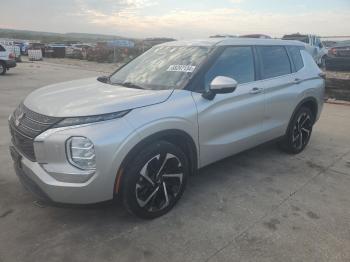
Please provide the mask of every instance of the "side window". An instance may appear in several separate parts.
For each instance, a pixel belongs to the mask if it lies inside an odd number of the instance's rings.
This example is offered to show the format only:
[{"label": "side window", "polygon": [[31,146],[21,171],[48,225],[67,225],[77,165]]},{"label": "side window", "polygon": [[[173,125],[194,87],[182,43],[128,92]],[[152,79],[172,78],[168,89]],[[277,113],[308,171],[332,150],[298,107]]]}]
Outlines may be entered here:
[{"label": "side window", "polygon": [[205,87],[207,91],[211,82],[215,77],[220,76],[224,76],[233,78],[239,83],[245,83],[250,82],[255,80],[254,59],[252,49],[251,47],[227,47],[223,52],[217,59],[212,67],[208,71],[205,75]]},{"label": "side window", "polygon": [[302,57],[300,52],[300,48],[296,46],[288,46],[287,48],[293,62],[295,66],[295,70],[298,71],[302,68],[304,67],[304,65]]},{"label": "side window", "polygon": [[0,46],[0,51],[6,51],[4,47],[1,45]]},{"label": "side window", "polygon": [[264,79],[276,77],[286,75],[291,73],[291,66],[289,58],[285,49],[283,46],[261,46],[257,48],[261,62],[262,79]]}]

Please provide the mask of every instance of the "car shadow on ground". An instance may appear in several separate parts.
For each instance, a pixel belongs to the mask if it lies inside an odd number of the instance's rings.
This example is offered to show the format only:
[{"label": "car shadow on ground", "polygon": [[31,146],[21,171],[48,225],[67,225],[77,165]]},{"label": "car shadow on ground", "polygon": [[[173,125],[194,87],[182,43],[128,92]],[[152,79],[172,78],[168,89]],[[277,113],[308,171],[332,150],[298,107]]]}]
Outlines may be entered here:
[{"label": "car shadow on ground", "polygon": [[[200,169],[196,175],[190,177],[184,195],[184,199],[180,199],[178,205],[181,209],[182,201],[184,200],[190,204],[192,200],[198,200],[198,194],[204,193],[214,186],[218,187],[225,186],[227,181],[235,177],[240,179],[244,179],[244,175],[241,171],[241,167],[249,168],[250,164],[257,163],[257,161],[265,161],[254,158],[257,155],[272,155],[281,154],[274,143],[269,143],[257,147],[222,160],[201,169]],[[126,221],[130,222],[143,221],[128,213],[124,208],[121,200],[117,198],[116,199],[100,203],[84,205],[69,204],[47,203],[36,200],[33,202],[36,206],[44,208],[50,208],[52,212],[58,212],[64,216],[68,215],[73,216],[78,220],[90,216],[97,217],[101,216],[104,222],[110,220],[122,222]]]},{"label": "car shadow on ground", "polygon": [[0,75],[0,81],[2,77],[10,77],[19,75],[21,75],[15,72],[10,71],[5,71],[7,72],[3,75]]}]

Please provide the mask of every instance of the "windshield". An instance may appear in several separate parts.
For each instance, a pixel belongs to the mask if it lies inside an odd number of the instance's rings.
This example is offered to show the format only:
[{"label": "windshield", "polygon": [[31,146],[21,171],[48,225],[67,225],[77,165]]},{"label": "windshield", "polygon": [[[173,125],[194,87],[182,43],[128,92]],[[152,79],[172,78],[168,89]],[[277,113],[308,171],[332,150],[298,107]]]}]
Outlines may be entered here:
[{"label": "windshield", "polygon": [[129,87],[157,90],[172,89],[181,89],[190,78],[194,72],[204,60],[210,52],[210,47],[182,47],[158,46],[151,49],[138,57],[113,74],[110,78],[110,84],[117,84]]}]

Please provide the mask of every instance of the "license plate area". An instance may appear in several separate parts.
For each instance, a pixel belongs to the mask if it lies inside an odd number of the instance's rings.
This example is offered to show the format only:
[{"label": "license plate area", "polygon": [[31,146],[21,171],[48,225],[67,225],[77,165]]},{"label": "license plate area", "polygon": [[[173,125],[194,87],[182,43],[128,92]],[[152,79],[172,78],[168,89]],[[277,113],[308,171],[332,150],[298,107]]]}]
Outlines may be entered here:
[{"label": "license plate area", "polygon": [[10,153],[12,158],[14,162],[17,167],[22,168],[22,162],[21,164],[22,157],[18,152],[15,147],[11,146],[10,147]]}]

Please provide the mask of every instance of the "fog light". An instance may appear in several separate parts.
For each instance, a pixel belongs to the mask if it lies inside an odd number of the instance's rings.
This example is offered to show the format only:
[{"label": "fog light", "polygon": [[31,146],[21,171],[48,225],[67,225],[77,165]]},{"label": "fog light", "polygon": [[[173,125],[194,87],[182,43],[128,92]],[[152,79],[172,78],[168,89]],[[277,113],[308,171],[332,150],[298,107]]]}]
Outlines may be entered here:
[{"label": "fog light", "polygon": [[81,169],[86,170],[91,170],[96,168],[95,152],[93,143],[87,138],[83,137],[73,137],[67,140],[67,156],[70,163],[75,166]]}]

